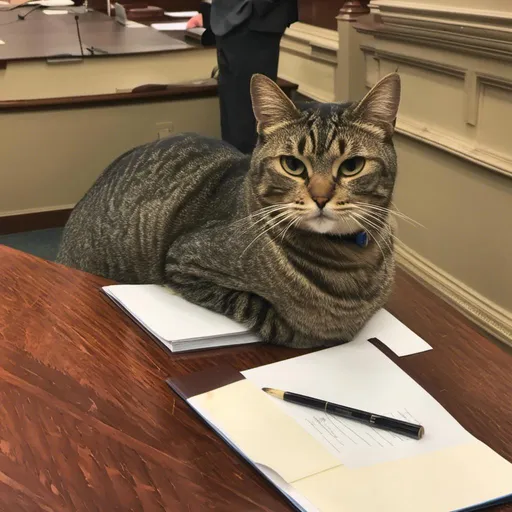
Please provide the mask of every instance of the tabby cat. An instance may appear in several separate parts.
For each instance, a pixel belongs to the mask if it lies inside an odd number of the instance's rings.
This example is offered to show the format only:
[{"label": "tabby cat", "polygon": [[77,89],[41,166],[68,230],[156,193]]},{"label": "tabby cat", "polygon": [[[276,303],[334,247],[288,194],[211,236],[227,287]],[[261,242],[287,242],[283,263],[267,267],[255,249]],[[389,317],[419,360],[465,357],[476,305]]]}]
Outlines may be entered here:
[{"label": "tabby cat", "polygon": [[[293,104],[274,82],[260,74],[252,77],[251,92],[259,138],[252,156],[245,156],[224,142],[191,134],[178,135],[135,148],[113,161],[74,209],[65,229],[58,262],[125,283],[154,283],[167,285],[188,300],[246,324],[270,343],[295,347],[320,347],[349,342],[368,320],[387,300],[394,276],[393,231],[389,209],[396,175],[396,157],[392,139],[400,94],[400,79],[396,73],[384,77],[361,101],[350,104]],[[352,235],[364,231],[368,244],[356,243]]]}]

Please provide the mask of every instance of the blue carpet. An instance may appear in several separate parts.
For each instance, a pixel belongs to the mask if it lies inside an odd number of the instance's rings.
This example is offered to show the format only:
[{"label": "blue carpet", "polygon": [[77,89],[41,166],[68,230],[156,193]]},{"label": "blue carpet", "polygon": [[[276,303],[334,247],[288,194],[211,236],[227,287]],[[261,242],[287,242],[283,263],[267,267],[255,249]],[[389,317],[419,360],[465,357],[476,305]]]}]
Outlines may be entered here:
[{"label": "blue carpet", "polygon": [[0,235],[0,244],[8,246],[39,257],[47,260],[54,261],[57,255],[63,228],[52,228],[41,230],[4,235]]}]

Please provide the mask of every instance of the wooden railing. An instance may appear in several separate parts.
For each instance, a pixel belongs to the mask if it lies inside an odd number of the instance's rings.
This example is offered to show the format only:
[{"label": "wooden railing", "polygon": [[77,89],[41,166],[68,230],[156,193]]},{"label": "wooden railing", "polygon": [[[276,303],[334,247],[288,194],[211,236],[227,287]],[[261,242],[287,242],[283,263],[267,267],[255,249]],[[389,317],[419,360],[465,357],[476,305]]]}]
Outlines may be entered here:
[{"label": "wooden railing", "polygon": [[357,20],[361,16],[370,13],[369,5],[370,0],[345,0],[342,6],[339,11],[337,19],[347,21],[353,21]]},{"label": "wooden railing", "polygon": [[[363,14],[366,14],[370,12],[368,5],[370,0],[298,0],[300,21],[308,24],[330,29],[336,30],[336,18],[348,21],[353,21]],[[342,4],[340,9],[340,3]]]}]

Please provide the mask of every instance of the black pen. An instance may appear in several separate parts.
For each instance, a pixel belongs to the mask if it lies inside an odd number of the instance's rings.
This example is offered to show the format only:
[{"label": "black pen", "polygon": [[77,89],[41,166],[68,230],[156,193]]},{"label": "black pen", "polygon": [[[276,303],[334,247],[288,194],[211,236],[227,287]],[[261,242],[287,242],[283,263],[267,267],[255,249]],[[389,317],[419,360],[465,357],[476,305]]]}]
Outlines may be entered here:
[{"label": "black pen", "polygon": [[363,423],[372,427],[378,428],[416,439],[421,439],[424,434],[424,428],[423,426],[392,418],[368,412],[310,397],[291,392],[287,392],[271,388],[263,388],[263,390],[270,395],[285,401],[324,411],[331,414]]}]

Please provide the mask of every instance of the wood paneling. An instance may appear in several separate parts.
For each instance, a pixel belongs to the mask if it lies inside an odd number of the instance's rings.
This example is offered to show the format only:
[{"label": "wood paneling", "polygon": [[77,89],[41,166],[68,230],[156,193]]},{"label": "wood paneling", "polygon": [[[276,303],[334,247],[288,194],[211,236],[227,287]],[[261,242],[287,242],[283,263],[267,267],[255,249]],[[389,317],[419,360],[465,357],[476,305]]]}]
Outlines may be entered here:
[{"label": "wood paneling", "polygon": [[[350,0],[298,0],[299,6],[299,21],[309,24],[329,29],[336,30],[337,28],[337,23],[336,18],[344,3],[350,2]],[[364,8],[368,5],[370,0],[357,0],[356,2],[352,1],[351,3],[361,4]]]},{"label": "wood paneling", "polygon": [[[199,419],[188,406],[169,391],[164,379],[226,363],[240,370],[298,355],[304,352],[264,344],[168,355],[98,291],[107,281],[0,246],[0,418],[0,511],[52,510],[62,512],[131,510],[135,512],[256,511],[278,512],[292,510],[286,501]],[[512,461],[512,387],[510,376],[512,356],[477,332],[463,317],[400,271],[388,309],[430,343],[435,350],[402,358],[387,354],[444,405],[468,430]],[[493,509],[511,511],[510,505]]]},{"label": "wood paneling", "polygon": [[0,235],[57,227],[64,226],[68,219],[71,213],[72,209],[62,209],[60,210],[56,210],[0,217]]},{"label": "wood paneling", "polygon": [[[218,92],[217,82],[212,79],[199,84],[196,79],[193,84],[151,84],[137,87],[133,92],[52,98],[45,98],[25,100],[18,100],[0,101],[0,111],[26,111],[51,110],[69,108],[113,106],[122,104],[143,103],[161,101],[179,101],[197,98],[204,98],[217,96]],[[278,84],[289,97],[297,89],[297,85],[286,80],[278,79]]]}]

